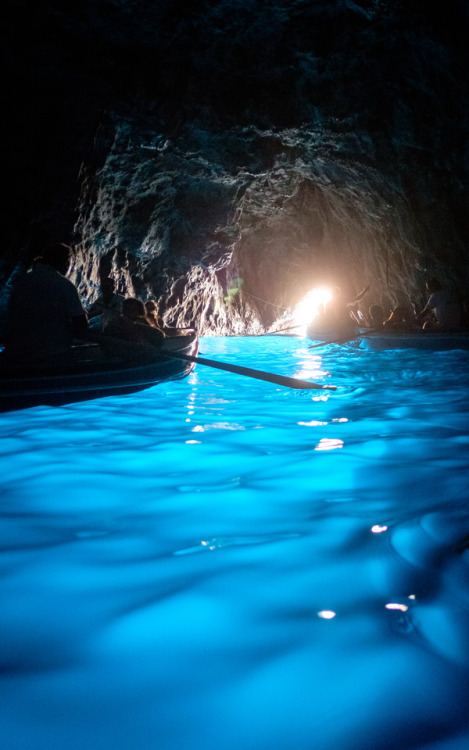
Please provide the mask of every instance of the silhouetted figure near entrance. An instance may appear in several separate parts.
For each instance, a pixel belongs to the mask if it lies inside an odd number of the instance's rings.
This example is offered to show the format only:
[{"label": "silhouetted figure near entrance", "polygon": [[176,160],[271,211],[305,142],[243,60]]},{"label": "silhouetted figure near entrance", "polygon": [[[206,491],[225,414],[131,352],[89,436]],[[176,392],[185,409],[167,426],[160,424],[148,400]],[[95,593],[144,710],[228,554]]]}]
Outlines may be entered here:
[{"label": "silhouetted figure near entrance", "polygon": [[383,324],[385,319],[385,315],[384,310],[382,306],[378,304],[373,304],[369,306],[368,327],[375,329],[379,329]]},{"label": "silhouetted figure near entrance", "polygon": [[413,311],[410,305],[400,304],[395,307],[387,319],[383,322],[383,328],[387,331],[392,331],[396,333],[403,333],[416,331],[418,328]]},{"label": "silhouetted figure near entrance", "polygon": [[461,311],[459,303],[451,293],[443,288],[439,280],[435,278],[430,278],[426,284],[426,289],[429,296],[425,308],[417,315],[418,320],[424,320],[423,328],[427,330],[451,331],[461,328]]},{"label": "silhouetted figure near entrance", "polygon": [[367,285],[362,291],[351,300],[347,299],[341,289],[336,286],[333,290],[332,299],[328,301],[326,306],[325,315],[330,323],[331,327],[336,329],[338,334],[342,336],[355,334],[357,321],[352,313],[357,304],[365,295],[369,289]]}]

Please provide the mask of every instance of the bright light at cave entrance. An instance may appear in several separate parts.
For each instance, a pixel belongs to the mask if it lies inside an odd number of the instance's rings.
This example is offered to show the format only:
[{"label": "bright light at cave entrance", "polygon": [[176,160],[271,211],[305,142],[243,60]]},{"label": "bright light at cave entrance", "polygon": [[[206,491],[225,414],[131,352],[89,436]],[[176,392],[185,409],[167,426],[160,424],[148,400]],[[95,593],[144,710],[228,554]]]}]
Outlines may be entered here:
[{"label": "bright light at cave entrance", "polygon": [[318,313],[318,306],[325,306],[332,296],[329,290],[324,288],[314,288],[308,292],[306,296],[298,304],[293,312],[293,318],[296,325],[302,325],[307,326]]}]

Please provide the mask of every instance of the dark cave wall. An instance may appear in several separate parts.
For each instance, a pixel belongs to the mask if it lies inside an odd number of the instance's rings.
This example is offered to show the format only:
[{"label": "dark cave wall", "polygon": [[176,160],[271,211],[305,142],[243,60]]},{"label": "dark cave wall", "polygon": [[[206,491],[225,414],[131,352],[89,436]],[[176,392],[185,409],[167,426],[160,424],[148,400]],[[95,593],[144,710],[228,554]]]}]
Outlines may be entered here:
[{"label": "dark cave wall", "polygon": [[61,3],[6,2],[4,10],[5,59],[19,84],[7,100],[10,132],[7,166],[10,189],[6,204],[6,236],[1,273],[5,283],[21,257],[27,258],[44,237],[57,236],[71,242],[78,252],[74,278],[88,304],[98,293],[100,276],[111,274],[122,292],[159,298],[168,322],[197,325],[206,333],[241,332],[269,325],[317,281],[340,284],[353,294],[367,281],[372,287],[366,302],[381,300],[387,307],[402,299],[421,297],[424,278],[436,273],[463,294],[467,285],[468,210],[467,7],[462,1],[429,8],[422,2],[233,2],[194,2],[189,9],[176,2],[82,1],[63,8]]},{"label": "dark cave wall", "polygon": [[[84,260],[81,281],[84,297],[99,284],[99,256],[103,259],[103,270],[115,279],[121,290],[144,297],[156,296],[165,311],[167,321],[187,325],[195,323],[206,333],[256,331],[272,324],[313,286],[326,284],[342,286],[351,297],[367,283],[372,287],[363,305],[380,302],[388,309],[402,300],[420,302],[426,276],[438,274],[462,294],[466,284],[467,251],[457,232],[453,207],[431,171],[422,170],[412,177],[421,204],[411,204],[400,164],[383,172],[374,166],[372,142],[354,137],[356,152],[353,159],[346,137],[300,129],[281,131],[233,128],[211,134],[191,124],[172,139],[160,139],[157,146],[148,141],[132,121],[121,122],[107,161],[92,181],[85,179],[77,231]],[[232,145],[238,139],[243,146],[242,164],[234,164]]]}]

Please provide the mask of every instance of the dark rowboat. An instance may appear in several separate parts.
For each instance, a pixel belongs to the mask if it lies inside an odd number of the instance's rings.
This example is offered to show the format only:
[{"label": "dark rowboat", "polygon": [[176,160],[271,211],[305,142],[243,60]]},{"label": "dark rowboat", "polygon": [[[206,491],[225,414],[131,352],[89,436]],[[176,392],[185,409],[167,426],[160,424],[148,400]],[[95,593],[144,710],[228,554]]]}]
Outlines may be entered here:
[{"label": "dark rowboat", "polygon": [[380,350],[407,349],[411,348],[436,351],[463,349],[461,350],[469,350],[469,331],[465,330],[450,332],[442,332],[419,329],[407,332],[390,330],[360,329],[318,331],[310,327],[307,333],[308,337],[312,340],[315,346],[323,346],[332,343],[343,343],[354,342],[365,348]]},{"label": "dark rowboat", "polygon": [[[0,368],[0,411],[4,412],[41,405],[49,405],[56,406],[115,395],[124,395],[138,392],[162,382],[186,377],[195,366],[194,362],[176,358],[178,353],[195,356],[198,350],[198,339],[195,331],[185,335],[176,336],[166,341],[151,363],[137,364],[120,360],[97,360],[93,353],[93,345],[89,346],[90,357],[83,356],[79,362],[58,367]],[[164,346],[171,355],[165,357]],[[82,350],[86,352],[86,345]]]},{"label": "dark rowboat", "polygon": [[455,350],[469,350],[469,332],[442,332],[419,330],[414,332],[396,332],[390,331],[382,332],[364,333],[359,336],[364,347],[376,350],[405,349],[412,348],[416,349],[436,351]]}]

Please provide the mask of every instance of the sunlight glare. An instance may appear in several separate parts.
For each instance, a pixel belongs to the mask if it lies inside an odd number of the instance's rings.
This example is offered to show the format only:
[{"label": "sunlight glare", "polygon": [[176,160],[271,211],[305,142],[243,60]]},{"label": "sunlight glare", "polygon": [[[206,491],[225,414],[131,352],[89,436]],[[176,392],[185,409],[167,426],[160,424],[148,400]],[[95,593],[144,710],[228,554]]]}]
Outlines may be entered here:
[{"label": "sunlight glare", "polygon": [[389,603],[385,605],[386,609],[393,610],[398,610],[404,612],[408,610],[408,606],[403,604],[392,602],[394,603]]},{"label": "sunlight glare", "polygon": [[342,440],[334,439],[322,438],[316,446],[315,446],[314,450],[322,450],[324,451],[328,450],[332,450],[342,448],[344,444]]},{"label": "sunlight glare", "polygon": [[295,324],[307,326],[318,313],[318,305],[325,305],[333,297],[328,289],[316,287],[310,290],[304,298],[298,303],[293,312],[293,317]]}]

